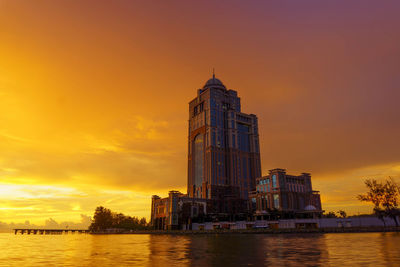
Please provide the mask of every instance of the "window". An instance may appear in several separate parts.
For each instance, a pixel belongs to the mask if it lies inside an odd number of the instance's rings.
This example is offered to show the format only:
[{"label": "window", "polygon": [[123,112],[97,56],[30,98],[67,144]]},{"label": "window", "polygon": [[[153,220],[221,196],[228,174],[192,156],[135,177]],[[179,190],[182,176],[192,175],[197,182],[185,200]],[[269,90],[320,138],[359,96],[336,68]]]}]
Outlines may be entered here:
[{"label": "window", "polygon": [[242,132],[247,133],[249,132],[249,126],[245,124],[239,123],[236,125],[238,126],[238,130]]},{"label": "window", "polygon": [[282,194],[281,198],[282,206],[283,209],[287,209],[288,207],[287,198],[285,194]]},{"label": "window", "polygon": [[218,183],[220,183],[220,177],[222,176],[221,173],[221,155],[219,152],[217,155],[218,162],[217,160],[218,175]]},{"label": "window", "polygon": [[212,146],[215,146],[216,144],[216,136],[215,132],[212,132],[212,140],[211,140],[212,142]]},{"label": "window", "polygon": [[256,178],[254,177],[253,177],[251,169],[252,170],[253,169],[252,166],[252,162],[251,158],[248,158],[248,162],[249,174],[249,178]]},{"label": "window", "polygon": [[204,143],[204,138],[203,134],[200,134],[195,137],[194,142],[194,185],[198,188],[202,185],[203,179],[203,175],[204,155],[204,146],[203,141]]},{"label": "window", "polygon": [[216,110],[212,108],[210,111],[210,122],[211,126],[214,126],[215,128],[216,124]]},{"label": "window", "polygon": [[238,143],[239,149],[246,152],[250,152],[250,147],[249,130],[249,126],[241,123],[239,123],[237,124],[238,134]]},{"label": "window", "polygon": [[278,209],[280,208],[279,201],[279,195],[278,194],[274,194],[273,196],[274,202],[274,206],[277,210]]},{"label": "window", "polygon": [[257,138],[255,141],[255,152],[258,153],[259,151],[259,144]]},{"label": "window", "polygon": [[247,160],[243,159],[242,162],[242,169],[243,173],[242,177],[245,179],[247,179]]},{"label": "window", "polygon": [[224,127],[224,123],[223,119],[222,112],[217,112],[217,123],[218,127],[224,128],[222,127]]},{"label": "window", "polygon": [[210,106],[211,108],[215,108],[216,106],[215,99],[214,98],[210,98]]},{"label": "window", "polygon": [[252,209],[256,209],[256,198],[253,198],[252,197],[251,202]]},{"label": "window", "polygon": [[275,188],[277,187],[276,180],[276,176],[274,173],[272,176],[272,187]]},{"label": "window", "polygon": [[212,162],[211,160],[212,167],[213,183],[213,184],[217,184],[217,177],[216,168],[217,170],[216,161],[216,153],[212,152]]},{"label": "window", "polygon": [[195,116],[200,113],[203,112],[204,108],[204,102],[201,103],[194,107],[193,116]]}]

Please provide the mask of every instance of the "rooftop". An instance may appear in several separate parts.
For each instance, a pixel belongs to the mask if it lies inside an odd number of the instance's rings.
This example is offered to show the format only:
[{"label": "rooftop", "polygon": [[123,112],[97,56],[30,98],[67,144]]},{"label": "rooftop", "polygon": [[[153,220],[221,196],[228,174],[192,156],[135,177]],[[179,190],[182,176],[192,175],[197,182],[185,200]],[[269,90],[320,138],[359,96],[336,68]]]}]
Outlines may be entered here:
[{"label": "rooftop", "polygon": [[203,86],[204,90],[206,88],[214,88],[225,89],[226,91],[226,88],[224,84],[218,79],[216,78],[214,73],[213,72],[213,77],[207,81],[205,85]]}]

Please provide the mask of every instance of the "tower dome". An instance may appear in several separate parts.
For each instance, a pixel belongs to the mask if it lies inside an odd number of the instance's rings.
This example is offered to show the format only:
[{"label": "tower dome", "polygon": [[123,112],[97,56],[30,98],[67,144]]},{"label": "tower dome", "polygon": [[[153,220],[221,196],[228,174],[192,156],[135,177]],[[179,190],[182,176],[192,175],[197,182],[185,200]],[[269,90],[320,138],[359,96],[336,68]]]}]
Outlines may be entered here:
[{"label": "tower dome", "polygon": [[317,210],[315,206],[311,205],[309,205],[305,207],[304,210],[307,211],[316,211]]},{"label": "tower dome", "polygon": [[215,74],[213,74],[213,77],[207,81],[203,88],[215,88],[226,89],[225,85],[219,80],[220,79],[215,78]]}]

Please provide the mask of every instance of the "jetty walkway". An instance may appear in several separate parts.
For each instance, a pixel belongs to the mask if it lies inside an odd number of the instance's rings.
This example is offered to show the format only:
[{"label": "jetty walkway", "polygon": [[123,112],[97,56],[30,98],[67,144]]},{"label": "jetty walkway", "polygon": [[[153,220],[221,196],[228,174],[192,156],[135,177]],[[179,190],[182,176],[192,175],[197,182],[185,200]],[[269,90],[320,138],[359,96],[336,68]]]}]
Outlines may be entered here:
[{"label": "jetty walkway", "polygon": [[15,233],[16,234],[20,233],[21,234],[39,234],[41,235],[46,234],[44,235],[53,234],[58,234],[79,233],[83,234],[85,233],[89,233],[89,230],[87,229],[36,229],[28,228],[30,229],[19,228],[15,228],[17,229],[13,229]]}]

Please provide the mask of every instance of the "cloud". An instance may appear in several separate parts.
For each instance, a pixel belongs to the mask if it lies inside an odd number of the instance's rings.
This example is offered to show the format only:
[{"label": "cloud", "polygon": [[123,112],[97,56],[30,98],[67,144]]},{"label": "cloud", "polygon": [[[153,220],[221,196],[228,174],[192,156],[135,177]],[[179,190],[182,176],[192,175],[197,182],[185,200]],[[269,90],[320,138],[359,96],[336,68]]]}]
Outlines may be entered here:
[{"label": "cloud", "polygon": [[368,3],[359,10],[359,3],[320,4],[319,0],[307,5],[302,4],[288,5],[265,3],[255,5],[238,2],[228,6],[214,3],[212,12],[204,2],[182,4],[166,11],[164,6],[149,1],[139,7],[132,3],[123,6],[100,3],[95,13],[90,5],[79,4],[79,13],[72,15],[57,2],[46,5],[10,3],[0,10],[0,21],[5,22],[0,41],[0,183],[8,189],[0,199],[0,214],[9,221],[40,220],[50,217],[63,222],[62,215],[77,221],[81,213],[91,214],[97,205],[109,203],[122,212],[148,214],[151,194],[166,194],[169,189],[185,190],[187,179],[187,135],[188,103],[211,74],[212,65],[216,67],[217,75],[228,87],[238,91],[243,111],[258,115],[263,173],[275,167],[287,168],[288,173],[312,172],[315,189],[321,190],[324,206],[332,209],[353,205],[352,210],[364,210],[364,205],[353,201],[353,194],[363,190],[361,175],[355,171],[371,169],[370,175],[382,176],[397,175],[398,169],[384,166],[397,165],[400,159],[399,88],[399,70],[398,2]]},{"label": "cloud", "polygon": [[45,220],[44,224],[40,225],[30,223],[27,219],[24,223],[16,223],[10,222],[12,223],[1,222],[0,220],[0,232],[9,231],[16,228],[35,228],[58,229],[87,229],[90,225],[92,221],[91,217],[83,214],[81,214],[80,222],[74,222],[66,221],[60,222],[60,223],[55,220],[51,218]]},{"label": "cloud", "polygon": [[342,170],[335,173],[323,174],[313,177],[313,188],[321,191],[321,198],[323,202],[323,209],[329,211],[336,211],[340,209],[345,210],[350,214],[367,213],[372,212],[373,206],[371,203],[361,202],[357,199],[357,195],[365,193],[367,189],[364,183],[365,179],[373,179],[382,180],[391,177],[400,184],[400,162],[390,164],[369,166],[350,170]]},{"label": "cloud", "polygon": [[132,216],[145,217],[150,217],[148,207],[151,202],[151,193],[136,192],[132,190],[122,190],[101,189],[101,187],[95,186],[74,185],[74,187],[58,186],[47,186],[34,184],[28,185],[0,184],[2,191],[0,195],[0,216],[3,222],[19,222],[27,220],[36,223],[42,223],[45,218],[52,218],[57,221],[78,221],[82,214],[93,214],[96,207],[102,205],[116,211],[122,212]]},{"label": "cloud", "polygon": [[[164,180],[156,178],[179,173],[183,176],[185,166],[184,161],[177,165],[170,165],[174,158],[181,158],[180,154],[183,146],[176,146],[176,135],[174,131],[168,128],[166,121],[156,121],[139,116],[129,118],[117,129],[113,129],[105,133],[91,134],[72,133],[68,136],[69,142],[62,140],[54,140],[53,144],[44,144],[39,140],[27,144],[1,145],[0,160],[0,171],[6,177],[8,182],[29,181],[29,180],[45,184],[49,182],[63,184],[79,182],[83,184],[90,184],[94,182],[105,185],[123,188],[127,186],[136,186],[148,190],[156,184],[160,187],[169,185]],[[144,179],[144,177],[151,177],[154,179]],[[181,184],[186,180],[182,179]]]}]

